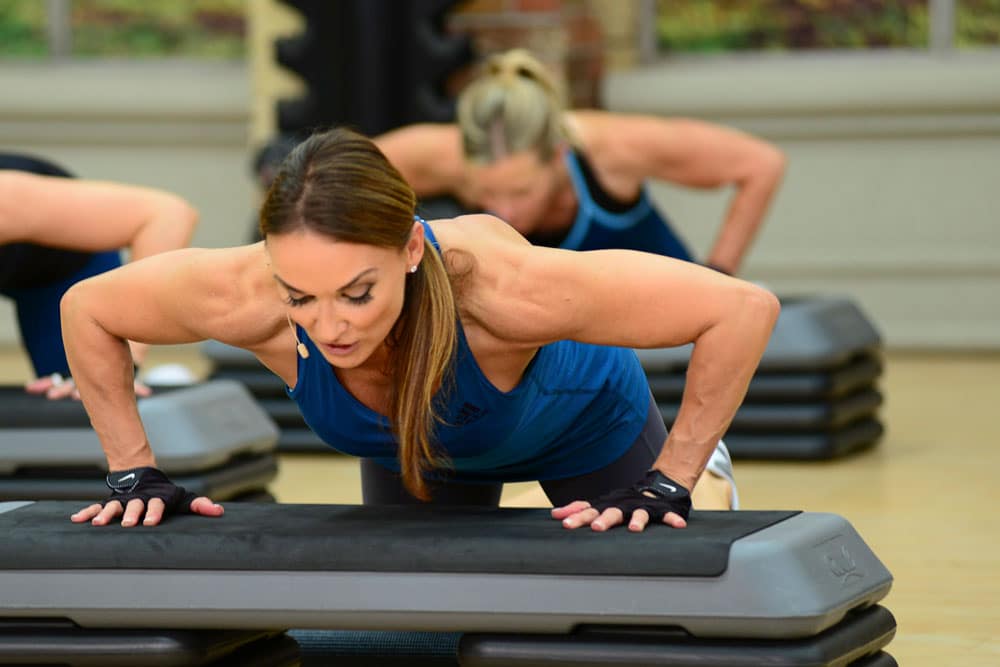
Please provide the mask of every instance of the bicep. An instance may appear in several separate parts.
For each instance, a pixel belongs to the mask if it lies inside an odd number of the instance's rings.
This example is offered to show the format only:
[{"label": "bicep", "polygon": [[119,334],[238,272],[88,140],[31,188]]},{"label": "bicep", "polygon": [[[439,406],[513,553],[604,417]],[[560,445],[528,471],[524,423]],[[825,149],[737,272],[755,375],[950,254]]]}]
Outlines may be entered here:
[{"label": "bicep", "polygon": [[5,201],[4,225],[15,230],[19,240],[44,245],[86,251],[115,250],[129,245],[145,222],[157,215],[175,215],[180,220],[190,217],[191,207],[180,197],[155,189],[108,182],[67,179],[14,172],[0,172],[0,191]]},{"label": "bicep", "polygon": [[649,117],[635,117],[621,122],[621,148],[620,159],[629,161],[632,169],[642,178],[652,178],[697,188],[712,188],[742,181],[752,175],[759,165],[777,155],[777,149],[762,140],[737,130],[719,125],[689,119],[661,119]]}]

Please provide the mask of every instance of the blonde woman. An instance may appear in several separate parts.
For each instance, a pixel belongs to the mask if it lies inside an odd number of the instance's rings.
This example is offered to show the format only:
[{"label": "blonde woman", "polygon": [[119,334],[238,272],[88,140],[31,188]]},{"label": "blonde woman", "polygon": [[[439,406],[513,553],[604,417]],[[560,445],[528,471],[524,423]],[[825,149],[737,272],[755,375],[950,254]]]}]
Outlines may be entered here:
[{"label": "blonde woman", "polygon": [[[120,516],[124,526],[155,525],[170,511],[219,516],[223,509],[174,485],[158,470],[136,408],[126,339],[164,345],[212,338],[248,350],[284,381],[310,427],[332,447],[361,458],[364,502],[378,505],[425,501],[495,507],[504,481],[538,480],[555,506],[552,515],[566,527],[602,530],[624,523],[637,532],[653,521],[684,527],[694,489],[744,395],[778,314],[777,299],[761,288],[696,265],[646,253],[617,250],[578,252],[532,246],[510,226],[487,214],[427,222],[414,219],[415,194],[369,139],[342,129],[312,136],[294,149],[277,174],[261,211],[262,242],[238,248],[181,250],[152,257],[73,286],[62,302],[69,360],[89,415],[108,457],[110,498],[80,510],[72,520],[104,525]],[[633,348],[674,345],[695,342],[684,399],[674,429],[667,435]]]},{"label": "blonde woman", "polygon": [[647,251],[692,261],[692,254],[652,203],[645,184],[652,179],[697,188],[735,188],[719,233],[704,263],[729,275],[738,272],[782,179],[786,159],[775,146],[736,130],[694,120],[621,114],[592,110],[565,111],[549,72],[525,50],[515,50],[490,58],[483,74],[463,91],[458,104],[458,124],[419,124],[398,129],[376,138],[376,142],[421,198],[450,194],[470,209],[485,210],[500,217],[535,244],[580,250],[619,248]]},{"label": "blonde woman", "polygon": [[[48,161],[26,155],[0,154],[0,293],[15,302],[22,341],[37,377],[26,386],[28,392],[44,394],[53,399],[67,397],[75,392],[64,349],[59,310],[60,299],[72,284],[121,266],[120,249],[129,248],[133,260],[188,245],[198,219],[197,211],[180,197],[155,189],[115,183],[71,179],[69,173]],[[132,344],[133,362],[141,363],[147,350],[144,345]],[[138,383],[134,389],[145,396],[150,391]],[[117,307],[130,308],[135,304],[120,303]]]}]

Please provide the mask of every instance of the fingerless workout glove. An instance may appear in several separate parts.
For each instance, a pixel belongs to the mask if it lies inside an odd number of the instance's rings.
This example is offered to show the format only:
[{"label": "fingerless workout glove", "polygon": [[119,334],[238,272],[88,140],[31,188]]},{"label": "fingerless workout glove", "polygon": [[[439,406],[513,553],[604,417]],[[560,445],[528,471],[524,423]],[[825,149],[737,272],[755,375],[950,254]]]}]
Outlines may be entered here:
[{"label": "fingerless workout glove", "polygon": [[190,503],[198,496],[172,483],[162,471],[153,467],[139,467],[126,470],[109,472],[106,478],[106,484],[111,490],[111,496],[104,501],[104,505],[117,500],[125,507],[131,499],[140,499],[147,505],[152,498],[158,498],[165,503],[164,515],[171,513],[190,513]]},{"label": "fingerless workout glove", "polygon": [[689,491],[680,484],[655,469],[647,472],[641,480],[630,488],[615,490],[590,501],[592,506],[602,513],[607,509],[613,507],[620,509],[628,520],[636,509],[643,509],[648,513],[651,521],[662,521],[666,513],[673,512],[687,520],[691,509],[691,500]]}]

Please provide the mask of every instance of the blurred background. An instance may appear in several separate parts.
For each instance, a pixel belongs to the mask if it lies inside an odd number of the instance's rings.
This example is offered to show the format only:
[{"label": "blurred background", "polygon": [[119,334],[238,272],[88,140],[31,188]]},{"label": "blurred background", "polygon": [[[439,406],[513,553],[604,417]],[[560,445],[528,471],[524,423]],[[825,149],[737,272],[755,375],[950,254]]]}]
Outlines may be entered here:
[{"label": "blurred background", "polygon": [[[194,245],[220,247],[247,242],[261,192],[251,164],[261,147],[278,135],[337,121],[375,134],[412,121],[448,119],[452,99],[481,57],[517,46],[528,48],[563,80],[571,106],[699,118],[746,130],[778,145],[788,158],[786,177],[742,273],[782,295],[841,294],[859,303],[881,333],[885,352],[885,440],[877,447],[836,461],[739,461],[737,472],[746,509],[796,508],[845,514],[898,578],[887,604],[899,620],[899,636],[889,648],[902,665],[999,665],[1000,531],[996,408],[1000,397],[1000,0],[245,0],[0,0],[0,149],[42,155],[87,178],[146,184],[179,193],[202,212]],[[359,502],[355,459],[320,454],[283,454],[272,492],[281,502]],[[698,256],[705,256],[729,200],[729,191],[694,191],[654,182],[653,195]],[[18,384],[30,377],[9,302],[0,299],[0,382]],[[152,352],[151,361],[180,361],[202,378],[212,370],[196,346]],[[508,485],[503,504],[538,505],[540,491],[532,485]]]},{"label": "blurred background", "polygon": [[[372,117],[372,108],[346,111],[330,98],[330,82],[353,70],[369,87],[369,100],[393,85],[365,75],[390,76],[416,55],[441,96],[454,93],[467,78],[471,59],[516,46],[528,47],[564,79],[572,106],[702,118],[747,130],[777,144],[789,157],[786,179],[743,274],[783,294],[825,292],[850,294],[873,316],[891,349],[977,350],[1000,347],[1000,187],[1000,0],[477,0],[429,3],[281,2],[277,0],[181,0],[151,3],[126,0],[0,0],[0,147],[43,155],[86,177],[149,184],[179,193],[202,210],[196,245],[223,246],[245,242],[257,197],[249,163],[255,150],[275,134],[281,123],[278,100],[285,100],[286,126],[319,119],[323,110]],[[695,192],[656,184],[653,193],[700,256],[707,250],[727,200],[726,192]],[[423,41],[391,53],[400,22],[418,23],[429,19]],[[397,112],[409,102],[394,100],[378,131],[411,118],[427,120],[415,95],[411,114]],[[356,60],[327,66],[315,62],[351,38]],[[0,301],[0,345],[15,343],[10,304]],[[354,27],[353,35],[319,27],[338,18]],[[275,48],[282,40],[293,42],[278,59]],[[312,115],[300,107],[312,95]],[[310,15],[315,36],[304,37]],[[454,46],[463,38],[472,52]]]}]

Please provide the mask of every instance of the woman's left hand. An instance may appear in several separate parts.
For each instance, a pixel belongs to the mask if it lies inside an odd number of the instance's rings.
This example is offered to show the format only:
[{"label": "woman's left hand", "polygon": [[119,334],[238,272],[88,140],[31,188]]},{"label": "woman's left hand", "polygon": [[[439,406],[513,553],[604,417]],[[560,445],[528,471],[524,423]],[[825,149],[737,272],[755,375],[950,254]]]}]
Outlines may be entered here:
[{"label": "woman's left hand", "polygon": [[642,532],[652,519],[675,528],[684,528],[691,508],[690,494],[686,488],[656,470],[651,470],[632,487],[613,491],[591,501],[577,501],[552,510],[552,517],[562,521],[564,527],[573,529],[588,525],[595,531],[604,531],[623,523],[629,516],[628,529],[635,532]]},{"label": "woman's left hand", "polygon": [[[51,400],[61,400],[69,398],[80,401],[79,391],[71,377],[64,378],[61,374],[55,373],[34,380],[25,385],[25,389],[29,394],[44,395]],[[134,383],[135,396],[142,398],[152,395],[152,389],[137,380]]]}]

